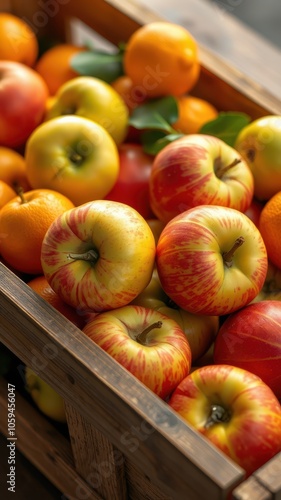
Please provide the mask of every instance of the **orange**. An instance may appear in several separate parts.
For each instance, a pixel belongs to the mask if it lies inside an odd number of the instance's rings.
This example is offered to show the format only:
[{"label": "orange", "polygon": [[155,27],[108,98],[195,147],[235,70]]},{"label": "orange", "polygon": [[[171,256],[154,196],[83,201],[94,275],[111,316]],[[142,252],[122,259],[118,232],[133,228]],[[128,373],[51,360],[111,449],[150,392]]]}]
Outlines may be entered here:
[{"label": "orange", "polygon": [[70,67],[71,58],[78,53],[86,49],[82,47],[65,43],[61,43],[50,48],[41,55],[35,66],[35,70],[43,77],[49,89],[50,95],[55,95],[59,88],[66,82],[79,75]]},{"label": "orange", "polygon": [[17,193],[5,182],[1,180],[0,181],[0,208],[1,208],[9,201],[17,196]]},{"label": "orange", "polygon": [[43,274],[41,263],[41,247],[43,239],[47,230],[53,221],[63,212],[74,207],[73,203],[65,196],[55,191],[44,189],[38,189],[29,191],[21,195],[17,196],[2,207],[0,211],[0,252],[5,261],[16,270],[29,274]]},{"label": "orange", "polygon": [[146,24],[138,29],[132,34],[127,43],[124,55],[123,65],[125,74],[130,77],[135,87],[141,92],[148,97],[153,98],[163,97],[168,95],[179,96],[188,92],[193,88],[199,77],[200,71],[200,67],[197,42],[193,37],[184,27],[173,23],[160,21]]},{"label": "orange", "polygon": [[146,99],[146,95],[142,90],[135,87],[130,77],[126,75],[122,75],[112,82],[111,81],[111,85],[123,99],[129,110],[129,112],[133,111],[137,107],[142,104],[143,104]]},{"label": "orange", "polygon": [[33,67],[38,56],[39,47],[37,38],[35,33],[27,23],[20,18],[9,13],[0,12],[0,60],[6,60],[18,62],[26,65],[30,67]]},{"label": "orange", "polygon": [[26,172],[26,163],[24,157],[19,153],[9,148],[0,146],[0,179],[8,184],[15,190],[21,188],[25,191],[30,190],[31,188],[27,179]]},{"label": "orange", "polygon": [[260,214],[259,225],[259,229],[265,244],[267,251],[269,260],[278,268],[281,269],[281,239],[280,235],[281,223],[281,190],[268,200],[262,209]]},{"label": "orange", "polygon": [[85,321],[83,317],[72,307],[64,302],[56,292],[52,288],[43,274],[31,279],[27,283],[32,289],[46,301],[62,314],[69,320],[79,328],[82,329],[85,325]]},{"label": "orange", "polygon": [[198,133],[201,127],[206,123],[214,119],[218,116],[218,111],[212,104],[205,100],[194,96],[188,95],[184,95],[177,98],[178,108],[178,120],[173,124],[173,128],[178,131],[184,134],[189,134]]}]

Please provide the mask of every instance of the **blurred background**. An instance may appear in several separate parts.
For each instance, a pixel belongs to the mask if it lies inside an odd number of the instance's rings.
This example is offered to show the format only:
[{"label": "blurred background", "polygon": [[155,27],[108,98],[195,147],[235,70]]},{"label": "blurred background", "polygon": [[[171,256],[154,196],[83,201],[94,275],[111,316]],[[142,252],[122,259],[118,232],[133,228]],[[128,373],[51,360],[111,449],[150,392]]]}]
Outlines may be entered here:
[{"label": "blurred background", "polygon": [[162,17],[182,25],[187,28],[203,47],[216,54],[276,96],[281,99],[281,0],[226,0],[137,0],[137,4],[142,4]]},{"label": "blurred background", "polygon": [[267,0],[267,3],[263,0],[213,0],[213,2],[218,8],[223,9],[237,18],[266,38],[281,49],[281,4],[280,0]]}]

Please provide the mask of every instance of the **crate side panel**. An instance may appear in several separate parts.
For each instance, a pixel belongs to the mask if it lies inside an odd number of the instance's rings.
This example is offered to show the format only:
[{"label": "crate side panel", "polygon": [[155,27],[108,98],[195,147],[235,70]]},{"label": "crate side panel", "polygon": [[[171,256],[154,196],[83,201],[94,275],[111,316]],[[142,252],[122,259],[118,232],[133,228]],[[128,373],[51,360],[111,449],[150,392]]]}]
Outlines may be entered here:
[{"label": "crate side panel", "polygon": [[[170,495],[172,490],[178,493],[178,500],[190,492],[190,499],[206,498],[207,491],[213,499],[219,498],[243,479],[243,471],[224,456],[185,422],[163,402],[54,309],[4,266],[0,264],[0,314],[2,326],[0,334],[0,340],[44,379],[117,447],[150,477],[153,482]],[[141,437],[135,436],[136,431],[141,433]]]}]

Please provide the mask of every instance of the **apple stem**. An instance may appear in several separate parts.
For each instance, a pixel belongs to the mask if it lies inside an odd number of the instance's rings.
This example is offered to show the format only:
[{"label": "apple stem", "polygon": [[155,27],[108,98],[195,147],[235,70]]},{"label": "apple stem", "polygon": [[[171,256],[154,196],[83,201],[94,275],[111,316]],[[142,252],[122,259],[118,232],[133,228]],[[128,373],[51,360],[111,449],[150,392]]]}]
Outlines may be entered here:
[{"label": "apple stem", "polygon": [[82,260],[91,262],[95,263],[98,260],[99,256],[98,252],[96,250],[92,249],[88,251],[83,253],[69,253],[68,256],[69,259],[78,260]]},{"label": "apple stem", "polygon": [[24,195],[24,191],[23,191],[22,187],[19,186],[16,190],[17,193],[21,200],[22,205],[23,204],[28,202],[27,201]]},{"label": "apple stem", "polygon": [[139,343],[143,345],[147,344],[146,343],[146,338],[148,333],[152,330],[156,328],[161,328],[162,326],[162,321],[158,321],[150,325],[146,328],[139,334],[137,335],[136,340]]},{"label": "apple stem", "polygon": [[69,157],[69,160],[73,163],[77,165],[80,165],[83,161],[83,156],[80,154],[74,151],[72,151]]},{"label": "apple stem", "polygon": [[230,421],[231,415],[230,411],[226,409],[219,405],[215,404],[211,406],[209,415],[204,427],[208,429],[209,428],[214,425],[218,423],[222,423]]},{"label": "apple stem", "polygon": [[241,236],[235,240],[234,244],[231,249],[227,252],[224,252],[222,255],[224,262],[227,267],[231,267],[232,265],[232,259],[235,252],[245,241],[244,237],[242,236]]},{"label": "apple stem", "polygon": [[235,158],[230,164],[220,168],[219,166],[216,170],[216,176],[219,178],[221,178],[227,171],[241,162],[241,158]]}]

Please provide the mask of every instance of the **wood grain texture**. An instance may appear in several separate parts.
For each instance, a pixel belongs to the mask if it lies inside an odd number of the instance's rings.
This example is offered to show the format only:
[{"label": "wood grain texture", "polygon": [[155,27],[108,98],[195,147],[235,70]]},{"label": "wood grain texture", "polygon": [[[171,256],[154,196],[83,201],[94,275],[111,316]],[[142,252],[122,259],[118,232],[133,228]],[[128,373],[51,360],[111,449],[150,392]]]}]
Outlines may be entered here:
[{"label": "wood grain texture", "polygon": [[271,493],[265,488],[256,480],[254,476],[252,476],[246,480],[233,491],[232,500],[251,500],[253,499],[258,500],[273,500]]},{"label": "wood grain texture", "polygon": [[[16,449],[19,449],[30,462],[63,493],[68,496],[69,500],[79,498],[79,492],[86,496],[90,500],[101,500],[85,482],[75,470],[69,441],[60,433],[35,409],[19,394],[16,391],[16,409],[15,413],[16,423]],[[0,432],[7,437],[7,381],[0,377]]]},{"label": "wood grain texture", "polygon": [[9,466],[7,462],[8,453],[5,450],[7,445],[7,441],[6,437],[0,433],[0,472],[0,498],[4,500],[7,499],[14,498],[17,500],[26,500],[30,498],[45,500],[62,500],[62,493],[41,473],[31,463],[17,448],[16,450],[16,483],[15,494],[9,493],[7,489],[7,475],[9,472]]},{"label": "wood grain texture", "polygon": [[29,365],[86,419],[108,438],[110,442],[143,471],[164,494],[173,495],[179,500],[187,496],[192,500],[205,499],[207,494],[210,499],[219,499],[243,479],[244,472],[224,456],[207,441],[189,426],[162,401],[96,345],[71,323],[48,304],[1,263],[0,268],[0,319],[1,323],[0,340],[9,348],[25,363]]},{"label": "wood grain texture", "polygon": [[[281,490],[279,480],[281,476],[280,455],[270,464],[242,483],[244,472],[223,455],[206,440],[191,428],[163,402],[148,390],[74,326],[44,301],[4,266],[0,263],[0,340],[64,397],[68,411],[72,443],[75,438],[75,425],[84,447],[88,429],[91,436],[91,442],[103,442],[105,447],[98,459],[99,461],[116,449],[121,461],[125,460],[125,471],[128,491],[132,498],[158,500],[187,500],[223,500],[234,487],[237,500],[280,500]],[[56,13],[43,11],[45,22],[38,23],[43,4],[33,0],[22,2],[18,0],[0,0],[0,10],[3,5],[22,17],[28,19],[40,33],[52,33],[63,40],[69,39],[72,18],[76,16],[114,44],[124,41],[142,24],[161,18],[131,0],[102,0],[70,0],[57,3]],[[215,56],[205,48],[201,47],[201,78],[193,92],[213,102],[220,110],[238,110],[246,112],[253,118],[270,113],[281,114],[281,102],[228,63]],[[47,433],[41,443],[40,437],[41,427],[45,426],[38,411],[31,414],[24,401],[20,406],[19,415],[22,440],[26,447],[30,460],[50,476],[55,485],[64,478],[78,478],[93,498],[101,498],[83,480],[74,468],[77,467],[86,480],[89,469],[79,444],[71,449],[70,443],[59,440],[58,449]],[[42,457],[38,452],[37,446],[42,446],[46,452]],[[88,449],[85,455],[90,459],[97,456]],[[56,457],[52,469],[50,456]],[[118,484],[124,496],[122,481]],[[36,421],[36,430],[30,423]]]},{"label": "wood grain texture", "polygon": [[254,476],[259,483],[268,489],[271,493],[274,500],[281,500],[281,453],[268,462],[255,473]]},{"label": "wood grain texture", "polygon": [[125,476],[124,457],[120,451],[112,445],[108,439],[92,425],[81,416],[82,415],[67,402],[66,407],[67,420],[70,437],[74,460],[76,470],[104,500],[125,500],[127,496],[126,480]]}]

